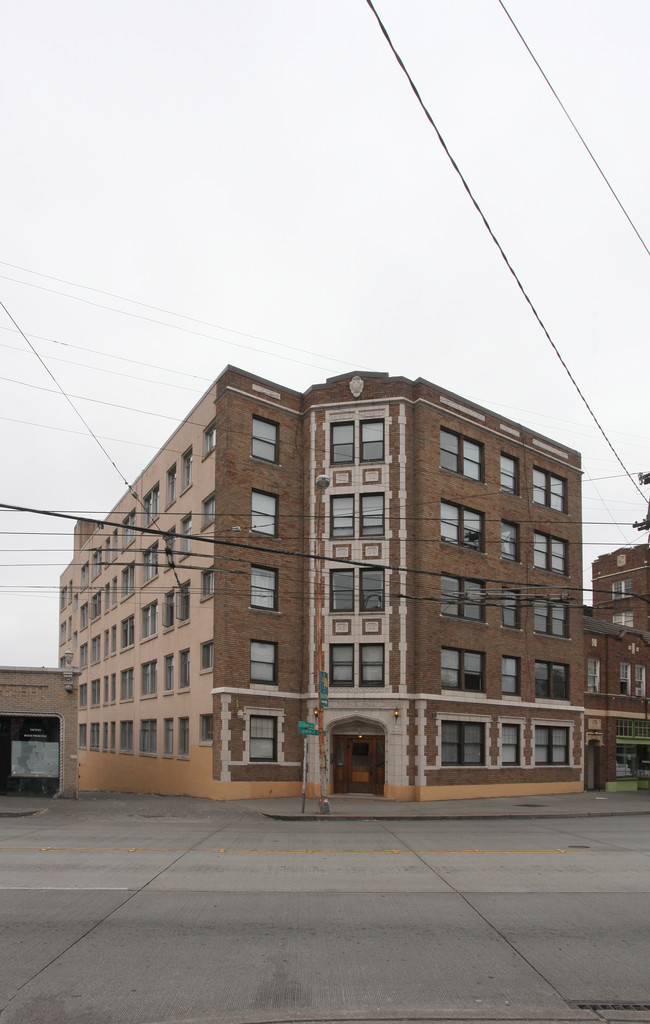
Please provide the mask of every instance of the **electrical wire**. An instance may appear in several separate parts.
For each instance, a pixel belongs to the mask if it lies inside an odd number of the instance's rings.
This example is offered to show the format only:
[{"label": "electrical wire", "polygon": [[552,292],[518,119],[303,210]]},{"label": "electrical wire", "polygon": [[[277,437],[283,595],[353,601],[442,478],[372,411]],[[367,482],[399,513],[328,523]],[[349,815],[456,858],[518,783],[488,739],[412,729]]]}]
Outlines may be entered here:
[{"label": "electrical wire", "polygon": [[[260,336],[207,321],[188,315],[180,313],[107,291],[39,272],[0,260],[0,265],[52,281],[113,298],[144,308],[216,330],[220,330],[303,354],[316,355],[330,359],[330,361],[356,369],[371,369],[343,360],[327,357],[325,353],[315,353],[298,347],[275,341],[264,336]],[[66,293],[54,292],[70,298],[77,298]],[[29,284],[29,282],[16,281],[20,284]],[[32,283],[31,287],[42,287]],[[236,344],[228,340],[227,344]],[[115,312],[123,311],[111,309]],[[5,278],[9,280],[16,280],[11,278]],[[99,308],[112,308],[103,306]]]},{"label": "electrical wire", "polygon": [[[291,557],[315,562],[341,564],[347,567],[377,568],[376,563],[345,558],[341,559],[326,555],[320,555],[256,543],[253,545],[208,535],[185,534],[181,536],[185,541],[208,543],[214,546],[243,550],[256,554],[260,553]],[[0,503],[0,509],[84,522],[98,527],[121,528],[124,524],[81,515]],[[449,573],[439,571],[386,564],[382,568],[396,572],[410,573],[417,576],[438,578]],[[510,579],[486,577],[483,582],[515,587],[519,589],[530,584]],[[159,528],[146,527],[133,524],[128,527],[134,532],[148,535],[165,536]],[[572,591],[583,591],[583,587],[565,586],[559,581],[550,586],[535,589],[545,589]]]},{"label": "electrical wire", "polygon": [[364,0],[374,15],[381,31],[398,64],[402,70],[418,102],[435,133],[444,151],[490,236],[535,318],[598,429],[623,470],[641,497],[645,498],[637,483],[627,469],[599,421],[536,309],[533,303],[491,227],[483,211],[471,190],[457,163],[451,154],[432,116],[424,102],[411,76],[396,49],[382,21],[371,0]]},{"label": "electrical wire", "polygon": [[[133,359],[100,350],[29,333],[30,338],[127,363],[190,378],[199,382],[203,385],[202,389],[194,389],[171,383],[109,370],[105,368],[71,360],[65,360],[60,357],[46,356],[46,358],[89,369],[96,372],[104,372],[151,384],[191,391],[195,394],[204,394],[206,385],[212,383],[212,379],[183,371],[179,369]],[[585,427],[590,426],[585,423],[551,415],[537,410],[530,410],[520,407],[515,407],[501,403],[496,406],[492,402],[494,409],[498,408],[525,413],[527,427],[536,425],[532,417],[541,417],[543,421],[549,421]],[[631,434],[617,430],[614,436],[621,439],[629,437],[645,443],[634,445],[628,441],[628,445],[647,448],[650,438],[640,437],[639,433]],[[486,406],[489,401],[480,397],[467,396],[468,400],[473,401],[480,405]],[[572,436],[591,437],[597,436],[597,432],[582,433],[571,430]],[[0,343],[0,346],[13,351],[23,351],[17,347]],[[0,330],[16,333],[10,326],[0,325]],[[617,477],[626,477],[625,472]],[[354,364],[357,368],[362,369],[358,364]]]},{"label": "electrical wire", "polygon": [[649,257],[650,251],[644,240],[595,156],[577,126],[540,64],[502,0],[497,0],[524,46],[573,129],[619,207]]},{"label": "electrical wire", "polygon": [[[0,275],[0,280],[5,280],[20,285],[37,289],[48,293],[57,295],[123,316],[127,316],[196,337],[230,345],[248,352],[270,356],[280,360],[310,367],[330,373],[333,368],[299,359],[293,356],[284,356],[277,353],[270,353],[266,350],[206,333],[126,310],[122,310],[63,292],[30,282],[23,281],[4,275]],[[346,367],[352,365],[357,369],[370,369],[346,363]]]},{"label": "electrical wire", "polygon": [[117,473],[120,478],[128,489],[130,489],[130,485],[104,446],[99,438],[94,432],[86,420],[65,391],[10,312],[2,300],[0,300],[0,306],[4,311],[33,353],[45,370],[56,386],[57,392],[61,394],[84,425]]}]

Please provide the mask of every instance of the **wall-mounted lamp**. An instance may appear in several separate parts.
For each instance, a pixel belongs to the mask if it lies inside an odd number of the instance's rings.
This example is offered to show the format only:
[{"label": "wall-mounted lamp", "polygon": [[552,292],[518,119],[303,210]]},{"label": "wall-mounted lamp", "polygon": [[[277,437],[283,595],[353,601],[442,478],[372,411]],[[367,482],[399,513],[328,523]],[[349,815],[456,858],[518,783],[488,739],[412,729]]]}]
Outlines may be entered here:
[{"label": "wall-mounted lamp", "polygon": [[313,713],[315,717],[318,717],[319,713],[319,712],[318,708],[314,708],[314,709]]},{"label": "wall-mounted lamp", "polygon": [[399,711],[400,710],[396,708],[394,711],[394,716],[396,719],[398,718],[400,713]]}]

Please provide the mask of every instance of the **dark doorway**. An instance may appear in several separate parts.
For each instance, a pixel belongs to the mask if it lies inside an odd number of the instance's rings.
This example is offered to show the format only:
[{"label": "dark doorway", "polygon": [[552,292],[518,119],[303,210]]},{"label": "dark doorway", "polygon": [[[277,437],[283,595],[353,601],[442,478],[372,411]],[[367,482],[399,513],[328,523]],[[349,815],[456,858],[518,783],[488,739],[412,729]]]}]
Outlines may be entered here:
[{"label": "dark doorway", "polygon": [[385,738],[358,734],[351,736],[334,736],[335,748],[334,793],[354,793],[372,795],[384,795],[385,763]]}]

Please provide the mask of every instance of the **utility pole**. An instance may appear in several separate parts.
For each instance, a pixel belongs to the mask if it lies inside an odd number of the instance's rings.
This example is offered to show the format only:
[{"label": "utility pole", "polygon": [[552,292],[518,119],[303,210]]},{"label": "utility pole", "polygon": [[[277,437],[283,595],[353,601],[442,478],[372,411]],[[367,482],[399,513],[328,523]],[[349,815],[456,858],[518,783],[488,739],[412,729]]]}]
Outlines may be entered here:
[{"label": "utility pole", "polygon": [[315,480],[317,505],[316,519],[315,607],[316,620],[315,627],[315,684],[318,706],[318,731],[319,747],[320,785],[318,814],[330,814],[330,806],[327,797],[327,775],[328,761],[324,729],[324,708],[328,699],[323,697],[323,686],[325,681],[323,650],[323,608],[324,598],[323,569],[322,505],[324,498],[324,493],[330,485],[330,478],[325,475],[318,475]]},{"label": "utility pole", "polygon": [[[650,500],[649,498],[648,507],[648,512],[645,520],[633,524],[633,527],[639,530],[650,530]],[[639,473],[638,476],[639,483],[642,485],[650,485],[650,473]]]}]

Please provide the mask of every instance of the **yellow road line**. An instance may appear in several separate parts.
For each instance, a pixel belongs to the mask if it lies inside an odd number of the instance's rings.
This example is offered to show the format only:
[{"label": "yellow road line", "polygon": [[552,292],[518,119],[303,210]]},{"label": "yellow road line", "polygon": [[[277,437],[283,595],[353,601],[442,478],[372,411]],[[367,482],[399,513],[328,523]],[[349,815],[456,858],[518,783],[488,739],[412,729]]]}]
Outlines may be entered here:
[{"label": "yellow road line", "polygon": [[353,849],[348,850],[321,848],[288,849],[270,848],[154,848],[150,847],[130,848],[125,847],[17,846],[0,846],[0,853],[5,852],[65,852],[106,853],[111,852],[181,854],[200,854],[204,853],[225,854],[310,854],[366,855],[375,854],[428,855],[445,854],[517,854],[521,855],[562,853],[579,854],[591,853],[592,850],[557,848],[516,849],[512,848],[496,849],[487,848],[457,849],[402,850],[392,849],[371,850]]}]

